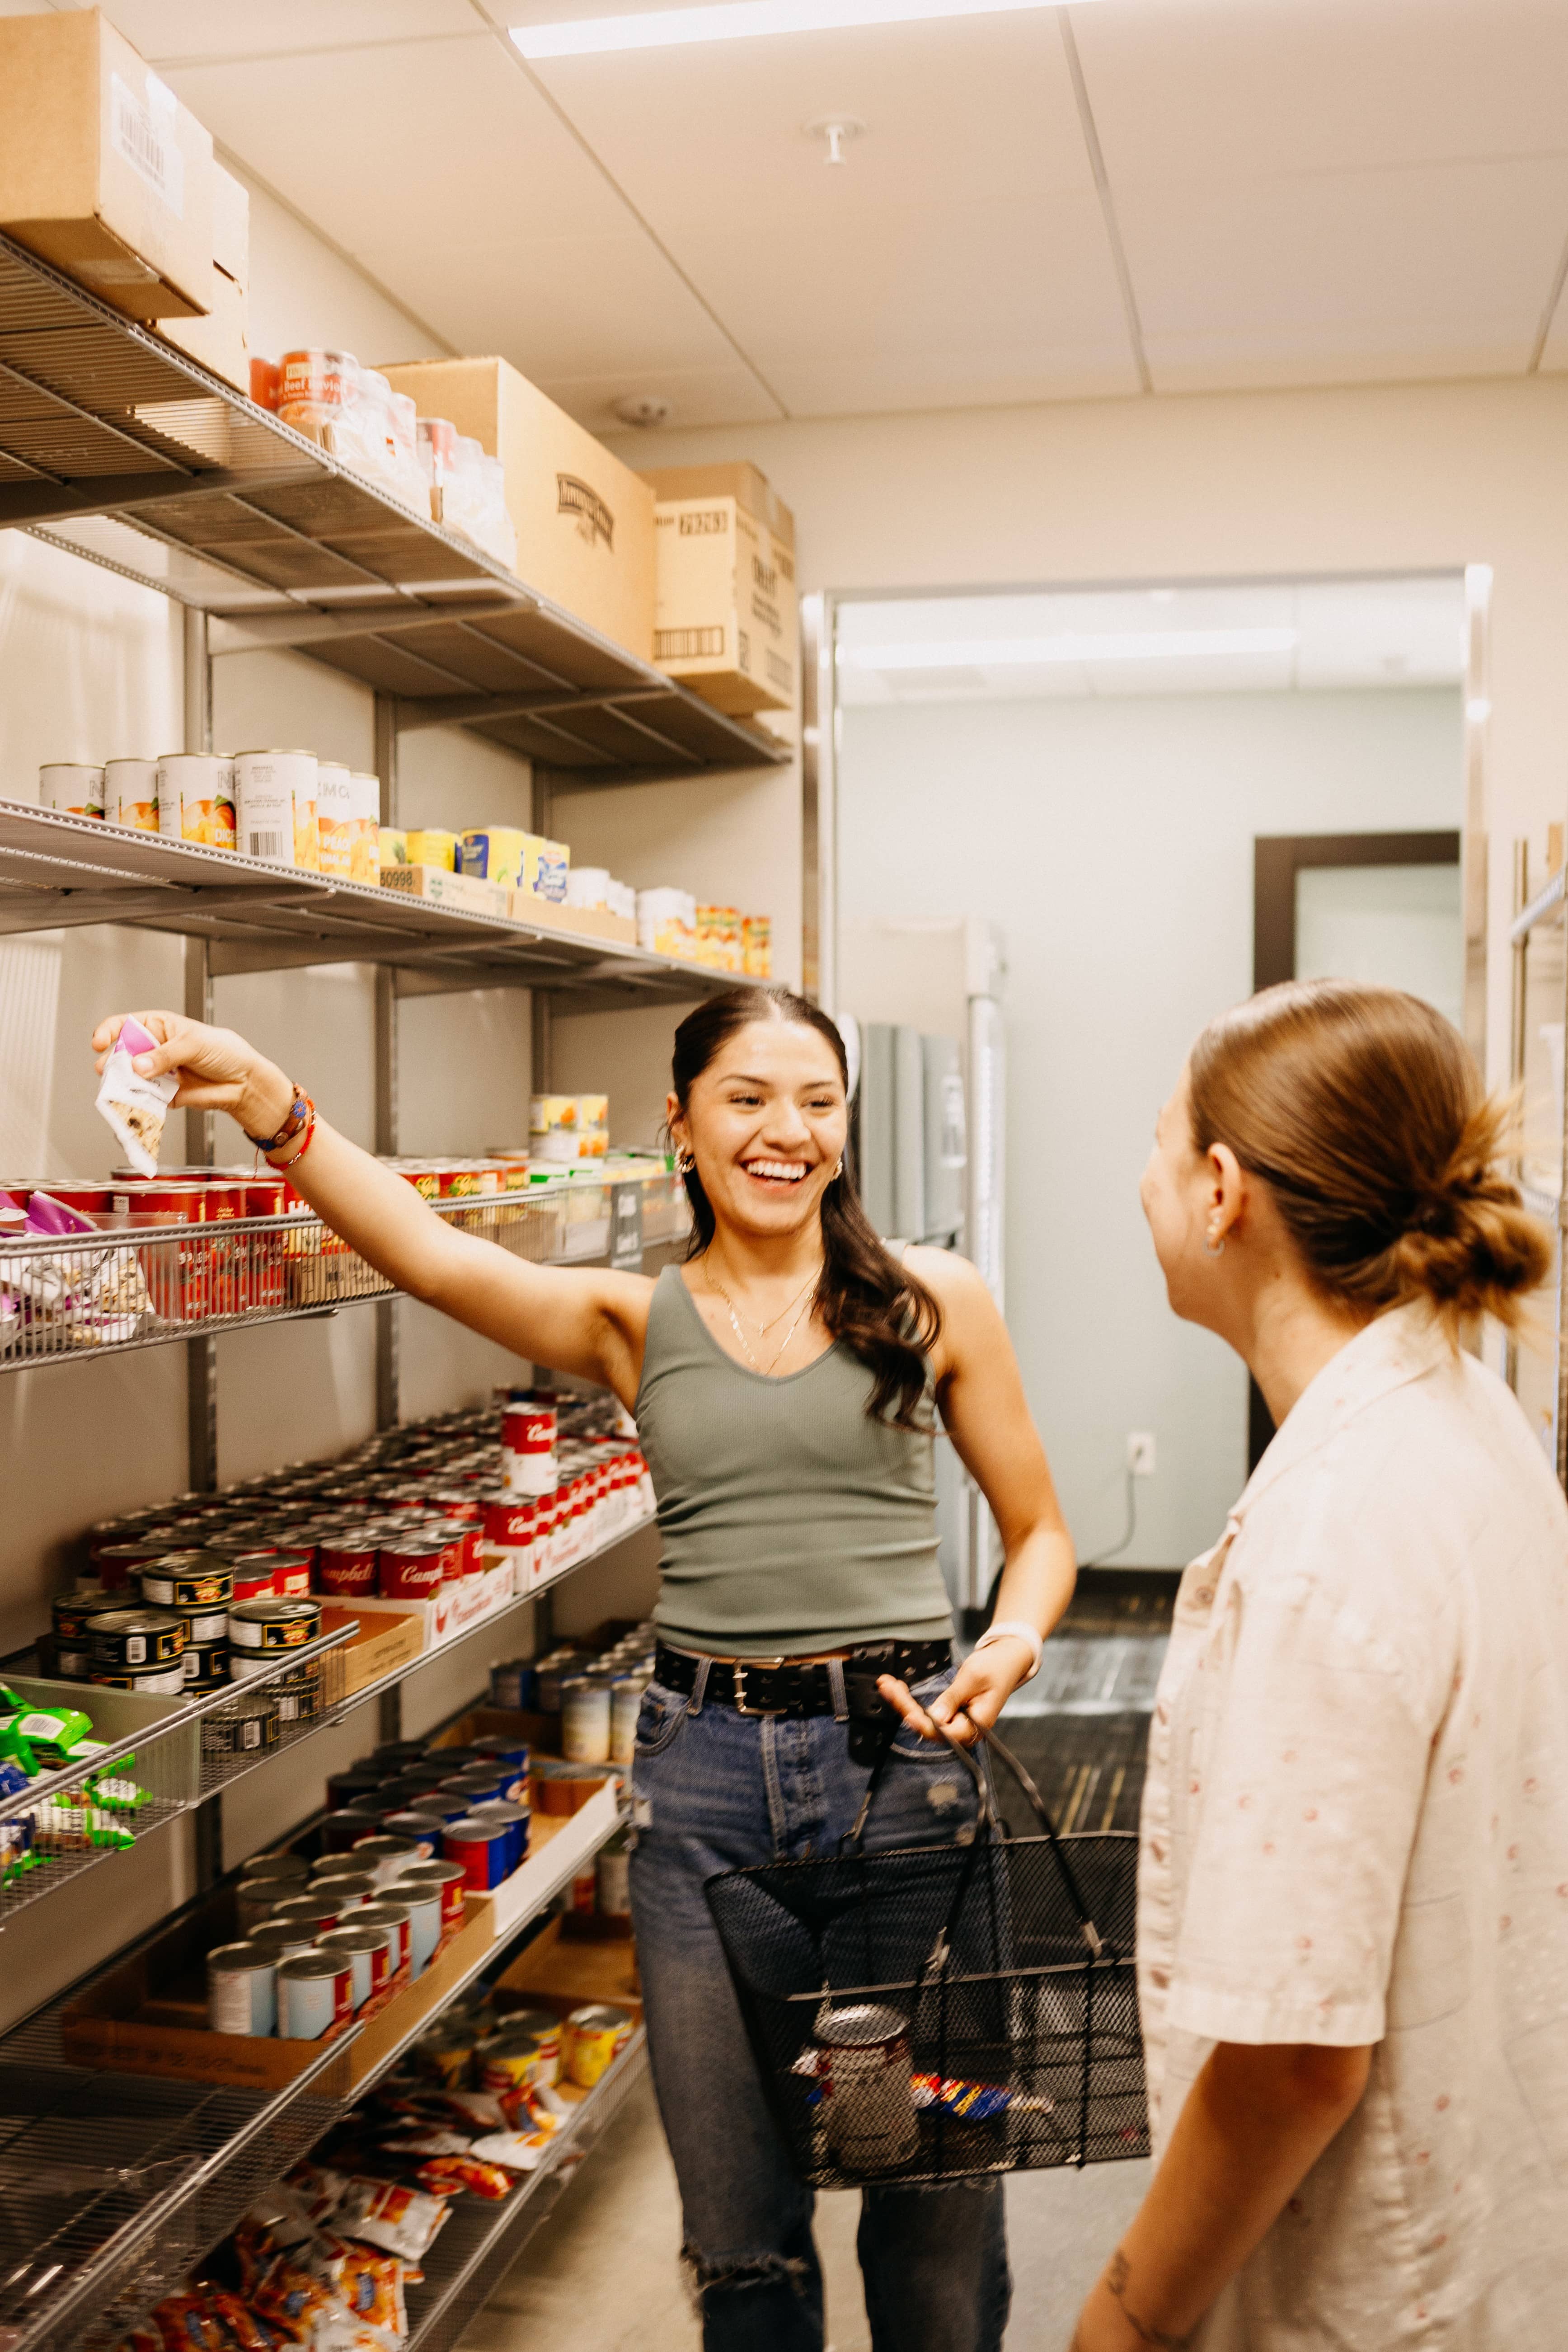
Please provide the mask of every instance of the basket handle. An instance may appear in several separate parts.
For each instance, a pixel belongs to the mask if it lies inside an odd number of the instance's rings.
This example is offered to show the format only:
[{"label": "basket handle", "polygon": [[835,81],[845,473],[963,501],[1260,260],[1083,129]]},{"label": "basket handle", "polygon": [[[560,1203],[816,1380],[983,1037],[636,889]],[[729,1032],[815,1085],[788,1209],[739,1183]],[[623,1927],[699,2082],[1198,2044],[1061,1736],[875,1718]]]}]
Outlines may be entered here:
[{"label": "basket handle", "polygon": [[[1030,1773],[994,1728],[977,1727],[987,1747],[1006,1764],[1022,1790],[1046,1833],[1087,1947],[1097,1958],[1105,1948],[1049,1811]],[[983,1787],[984,1780],[965,1746],[957,1740],[945,1724],[940,1728],[959,1755],[963,1755]],[[992,1807],[989,1811],[996,1833],[1005,1840],[1007,1832]]]}]

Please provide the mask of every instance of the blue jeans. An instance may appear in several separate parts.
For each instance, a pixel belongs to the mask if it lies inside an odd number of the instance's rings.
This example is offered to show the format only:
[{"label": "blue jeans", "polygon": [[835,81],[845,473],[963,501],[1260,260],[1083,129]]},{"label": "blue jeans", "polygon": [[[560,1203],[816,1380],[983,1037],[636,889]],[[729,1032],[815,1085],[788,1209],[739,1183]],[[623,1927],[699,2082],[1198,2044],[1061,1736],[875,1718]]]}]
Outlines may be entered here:
[{"label": "blue jeans", "polygon": [[[857,1815],[869,1774],[848,1759],[846,1725],[827,1717],[798,1720],[749,1717],[651,1684],[642,1703],[633,1776],[634,1820],[631,1892],[655,2089],[682,2195],[686,2258],[701,2307],[705,2352],[823,2352],[824,2288],[811,2229],[815,2194],[798,2179],[768,2110],[724,1958],[702,1891],[706,1879],[729,1868],[832,1854]],[[1001,2181],[864,2189],[858,2247],[875,2352],[999,2352],[1010,2301]],[[868,1819],[866,1851],[947,1842],[976,1814],[974,1784],[959,1760],[901,1727]],[[934,1697],[950,1675],[917,1686],[921,1698]]]}]

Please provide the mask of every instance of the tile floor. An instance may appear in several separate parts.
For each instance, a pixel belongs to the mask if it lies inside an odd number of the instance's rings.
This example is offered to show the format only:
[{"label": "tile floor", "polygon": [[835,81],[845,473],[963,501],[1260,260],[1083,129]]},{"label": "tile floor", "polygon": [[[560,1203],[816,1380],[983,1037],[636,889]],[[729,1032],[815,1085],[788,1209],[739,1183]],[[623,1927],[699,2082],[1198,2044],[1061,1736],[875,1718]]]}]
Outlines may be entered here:
[{"label": "tile floor", "polygon": [[[648,2084],[645,2080],[463,2339],[463,2352],[695,2352],[700,2339],[678,2272],[679,2221],[676,2188]],[[1143,2192],[1149,2167],[1137,2163],[1015,2176],[1008,2184],[1009,2227],[1016,2292],[1006,2352],[1065,2352],[1079,2301]],[[827,2280],[832,2352],[869,2352],[854,2249],[859,2200],[850,2192],[819,2199],[817,2233]]]}]

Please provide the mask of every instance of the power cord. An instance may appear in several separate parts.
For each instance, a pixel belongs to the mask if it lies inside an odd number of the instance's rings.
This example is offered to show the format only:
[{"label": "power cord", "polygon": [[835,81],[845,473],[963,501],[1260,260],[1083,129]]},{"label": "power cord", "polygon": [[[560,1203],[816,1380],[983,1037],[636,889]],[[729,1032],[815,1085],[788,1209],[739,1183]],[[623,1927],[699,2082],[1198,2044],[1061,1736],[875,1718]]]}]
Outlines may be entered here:
[{"label": "power cord", "polygon": [[1131,1467],[1126,1472],[1127,1523],[1124,1536],[1117,1544],[1089,1560],[1078,1563],[1081,1567],[1093,1567],[1107,1564],[1131,1545],[1134,1538],[1137,1522],[1137,1476]]}]

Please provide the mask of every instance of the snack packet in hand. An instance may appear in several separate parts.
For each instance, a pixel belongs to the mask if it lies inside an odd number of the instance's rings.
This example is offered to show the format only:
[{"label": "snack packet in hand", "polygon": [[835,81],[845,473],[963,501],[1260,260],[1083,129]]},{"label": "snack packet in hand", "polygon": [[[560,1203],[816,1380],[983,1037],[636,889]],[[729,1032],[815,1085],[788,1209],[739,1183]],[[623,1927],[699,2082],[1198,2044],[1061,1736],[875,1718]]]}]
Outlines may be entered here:
[{"label": "snack packet in hand", "polygon": [[132,1166],[146,1178],[156,1176],[158,1150],[169,1105],[179,1086],[177,1076],[172,1072],[157,1078],[140,1076],[132,1066],[134,1057],[154,1051],[158,1043],[134,1018],[127,1018],[109,1055],[95,1105],[118,1139]]}]

